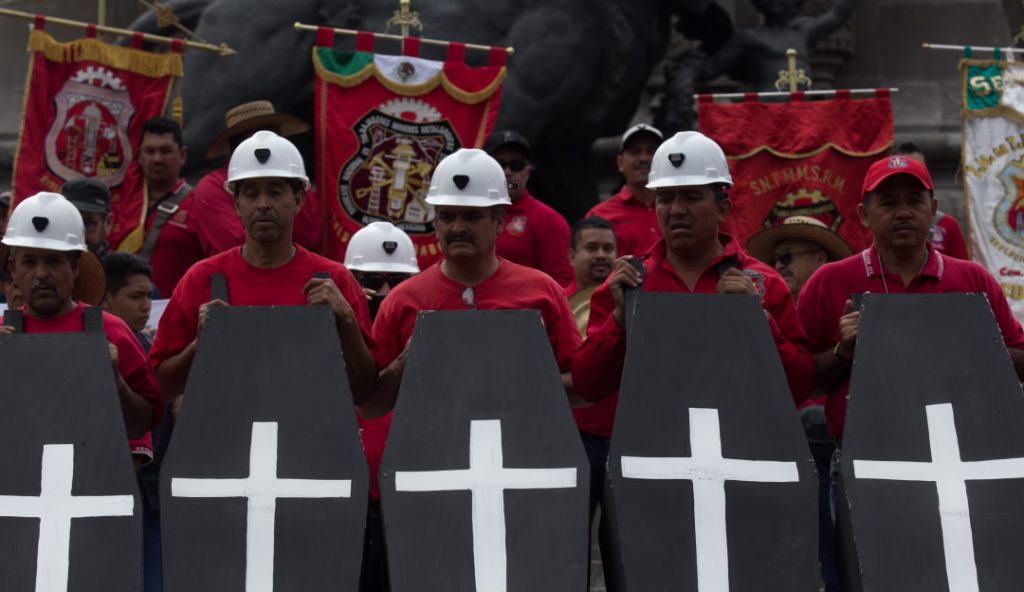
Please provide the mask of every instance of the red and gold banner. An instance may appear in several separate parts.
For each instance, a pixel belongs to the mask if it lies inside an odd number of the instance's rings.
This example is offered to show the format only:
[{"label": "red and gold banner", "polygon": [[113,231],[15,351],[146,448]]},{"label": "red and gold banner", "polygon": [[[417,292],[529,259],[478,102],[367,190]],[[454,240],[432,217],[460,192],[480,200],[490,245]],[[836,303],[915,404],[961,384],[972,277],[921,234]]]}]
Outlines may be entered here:
[{"label": "red and gold banner", "polygon": [[873,98],[852,100],[847,92],[839,91],[835,100],[805,101],[803,93],[795,93],[790,101],[782,103],[760,103],[754,94],[742,102],[733,104],[714,104],[709,96],[701,96],[698,105],[699,129],[722,147],[728,159],[734,185],[730,193],[734,206],[724,228],[738,237],[743,245],[753,233],[780,223],[787,217],[799,215],[817,218],[843,237],[856,249],[865,248],[871,241],[870,233],[860,223],[856,208],[860,202],[863,177],[871,163],[885,154],[892,146],[893,128],[891,103],[887,90],[879,90]]},{"label": "red and gold banner", "polygon": [[28,51],[32,53],[13,177],[14,203],[41,191],[58,192],[65,181],[76,178],[93,177],[107,185],[112,193],[113,228],[108,238],[112,248],[134,251],[141,247],[146,207],[141,172],[134,162],[143,122],[165,113],[175,79],[183,75],[181,49],[167,53],[155,53],[107,44],[92,35],[69,43],[59,43],[41,29],[43,19],[38,19],[29,39]]},{"label": "red and gold banner", "polygon": [[506,74],[504,50],[492,50],[489,66],[471,67],[464,62],[465,45],[451,44],[445,62],[419,58],[419,41],[407,37],[401,56],[373,54],[373,34],[360,33],[355,53],[332,50],[334,38],[331,29],[320,29],[312,56],[315,68],[317,189],[323,200],[325,254],[341,260],[351,234],[373,221],[390,221],[407,232],[415,242],[421,269],[442,257],[434,233],[434,211],[425,201],[432,170],[438,161],[461,147],[480,147],[492,129],[498,112],[502,82]]}]

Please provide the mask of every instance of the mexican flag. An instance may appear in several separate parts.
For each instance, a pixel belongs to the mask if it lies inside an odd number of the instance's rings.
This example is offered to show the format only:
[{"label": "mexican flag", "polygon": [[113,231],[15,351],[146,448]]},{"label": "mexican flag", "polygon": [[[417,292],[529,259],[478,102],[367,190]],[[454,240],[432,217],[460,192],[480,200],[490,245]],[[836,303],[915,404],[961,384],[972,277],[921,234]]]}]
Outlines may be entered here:
[{"label": "mexican flag", "polygon": [[425,200],[435,163],[461,147],[481,147],[497,116],[502,83],[506,74],[504,50],[492,49],[488,66],[472,67],[464,63],[465,45],[450,44],[446,61],[421,59],[418,39],[405,38],[402,56],[373,53],[373,34],[360,33],[354,53],[333,50],[333,31],[321,28],[314,48],[317,181],[325,218],[324,253],[341,261],[351,234],[373,221],[390,221],[408,233],[416,245],[421,269],[442,258],[434,231],[434,210]]},{"label": "mexican flag", "polygon": [[92,177],[107,185],[112,195],[113,227],[108,237],[112,248],[134,252],[142,246],[147,206],[142,175],[135,161],[143,123],[166,112],[175,80],[183,76],[181,45],[168,53],[155,53],[107,44],[92,35],[69,43],[59,43],[42,29],[44,19],[40,17],[29,37],[28,51],[32,53],[25,94],[25,101],[13,173],[14,204],[41,191],[59,192],[65,180]]},{"label": "mexican flag", "polygon": [[972,259],[985,267],[999,282],[1016,317],[1024,321],[1024,64],[1000,60],[998,54],[995,60],[963,59],[960,64],[963,93],[963,138],[962,165],[968,217],[969,242]]}]

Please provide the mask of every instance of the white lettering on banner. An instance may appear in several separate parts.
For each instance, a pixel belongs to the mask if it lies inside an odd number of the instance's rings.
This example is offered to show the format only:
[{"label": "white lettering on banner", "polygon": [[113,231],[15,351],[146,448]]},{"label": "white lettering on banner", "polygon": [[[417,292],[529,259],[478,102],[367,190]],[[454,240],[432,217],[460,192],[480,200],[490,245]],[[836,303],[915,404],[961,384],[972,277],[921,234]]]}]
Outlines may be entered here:
[{"label": "white lettering on banner", "polygon": [[426,471],[395,471],[396,490],[400,492],[470,491],[472,496],[472,528],[476,592],[505,592],[507,588],[507,559],[504,490],[572,488],[577,487],[577,472],[575,468],[536,469],[504,468],[501,428],[501,420],[472,420],[470,426],[469,469]]},{"label": "white lettering on banner", "polygon": [[1018,458],[965,462],[961,458],[952,404],[946,403],[926,406],[931,462],[853,460],[855,478],[906,481],[935,482],[938,494],[939,512],[949,590],[953,592],[977,592],[979,588],[968,499],[966,485],[966,480],[1024,479],[1024,458]]},{"label": "white lettering on banner", "polygon": [[0,516],[40,519],[35,586],[35,592],[66,592],[68,588],[69,561],[72,519],[96,517],[131,517],[134,511],[133,495],[90,496],[72,496],[72,487],[74,471],[74,446],[70,444],[43,445],[40,496],[0,496]]},{"label": "white lettering on banner", "polygon": [[278,422],[254,422],[252,426],[249,477],[243,479],[181,478],[176,477],[171,480],[171,496],[195,498],[247,498],[246,575],[246,592],[273,592],[276,501],[281,498],[351,498],[351,480],[278,479]]},{"label": "white lettering on banner", "polygon": [[698,591],[703,592],[729,592],[729,581],[725,481],[736,481],[778,483],[800,481],[796,462],[760,461],[726,458],[722,456],[720,425],[718,409],[689,408],[690,457],[653,457],[621,456],[623,478],[662,480],[691,480],[693,485]]}]

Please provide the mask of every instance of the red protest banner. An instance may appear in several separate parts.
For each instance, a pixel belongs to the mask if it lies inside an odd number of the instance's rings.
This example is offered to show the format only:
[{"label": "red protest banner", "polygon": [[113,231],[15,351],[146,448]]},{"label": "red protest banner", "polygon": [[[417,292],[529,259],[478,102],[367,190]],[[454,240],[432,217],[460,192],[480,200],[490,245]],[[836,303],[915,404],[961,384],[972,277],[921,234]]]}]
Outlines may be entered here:
[{"label": "red protest banner", "polygon": [[58,192],[64,181],[91,176],[107,185],[112,193],[113,227],[108,237],[112,248],[134,251],[141,247],[146,206],[141,172],[135,164],[135,154],[144,121],[165,113],[175,78],[182,77],[182,56],[179,52],[157,53],[110,45],[92,37],[61,44],[38,26],[30,34],[28,49],[32,54],[25,95],[25,104],[15,159],[13,192],[15,203],[40,191]]},{"label": "red protest banner", "polygon": [[434,232],[434,211],[424,200],[435,163],[461,147],[480,147],[493,126],[497,115],[502,83],[505,77],[504,51],[492,51],[489,66],[469,67],[463,60],[465,46],[451,44],[446,62],[418,59],[418,43],[407,43],[404,56],[373,54],[373,34],[360,34],[355,53],[332,50],[333,35],[329,29],[321,29],[312,55],[315,68],[317,191],[322,197],[325,220],[324,253],[341,260],[351,234],[373,221],[390,221],[407,232],[415,242],[421,269],[442,257]]},{"label": "red protest banner", "polygon": [[804,101],[802,93],[796,93],[793,100],[783,103],[759,103],[754,97],[736,104],[715,104],[707,97],[701,97],[698,112],[700,130],[720,144],[728,158],[734,186],[729,193],[734,205],[724,227],[744,244],[756,232],[780,223],[787,217],[798,215],[817,218],[846,239],[855,250],[866,247],[871,241],[870,233],[860,223],[856,209],[861,200],[860,192],[864,175],[870,164],[888,151],[892,144],[893,128],[891,104],[887,91],[879,91],[874,98],[854,100],[840,90],[835,100]]}]

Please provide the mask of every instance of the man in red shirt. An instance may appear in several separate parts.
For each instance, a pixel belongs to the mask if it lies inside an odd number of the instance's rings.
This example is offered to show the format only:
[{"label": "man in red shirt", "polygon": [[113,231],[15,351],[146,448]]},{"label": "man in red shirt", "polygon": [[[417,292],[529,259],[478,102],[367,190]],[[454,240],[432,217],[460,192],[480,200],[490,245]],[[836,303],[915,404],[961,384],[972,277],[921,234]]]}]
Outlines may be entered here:
[{"label": "man in red shirt", "polygon": [[[187,227],[197,234],[204,256],[210,256],[243,244],[245,240],[245,231],[234,209],[233,195],[225,188],[229,173],[226,165],[201,178],[191,195],[194,214],[188,217]],[[309,130],[308,124],[294,116],[276,112],[270,101],[254,101],[234,107],[226,113],[226,129],[213,139],[204,156],[211,160],[227,156],[243,141],[259,130],[269,130],[285,137],[297,136]],[[305,204],[296,217],[293,232],[296,243],[316,252],[320,244],[320,203],[307,187]]]},{"label": "man in red shirt", "polygon": [[169,297],[177,283],[187,270],[204,256],[196,233],[188,228],[187,222],[192,206],[190,195],[193,188],[179,175],[187,154],[183,141],[181,128],[174,120],[158,117],[144,122],[139,148],[138,165],[145,181],[144,188],[147,211],[144,242],[138,254],[152,266],[152,281],[161,297]]},{"label": "man in red shirt", "polygon": [[[165,394],[169,400],[182,395],[188,374],[199,346],[199,338],[210,307],[228,304],[211,297],[211,279],[214,274],[225,275],[230,304],[246,306],[328,305],[334,314],[353,397],[357,405],[369,397],[376,383],[377,371],[367,343],[371,342],[369,317],[365,296],[350,272],[341,264],[316,255],[293,243],[292,223],[305,201],[308,182],[300,153],[289,141],[269,131],[259,131],[236,148],[229,166],[228,188],[233,194],[235,207],[246,231],[244,244],[199,262],[190,269],[178,284],[162,317],[150,355]],[[318,272],[329,272],[330,279],[312,278]]]},{"label": "man in red shirt", "polygon": [[565,289],[569,304],[580,331],[585,336],[590,310],[590,298],[593,293],[609,276],[617,256],[617,247],[616,236],[610,223],[601,217],[592,216],[578,222],[571,228],[571,243],[569,251],[569,259],[575,274],[575,281]]},{"label": "man in red shirt", "polygon": [[[663,237],[651,247],[643,261],[643,276],[629,263],[633,256],[624,256],[617,261],[611,278],[595,292],[591,299],[591,313],[587,334],[573,366],[573,382],[579,395],[590,402],[617,396],[625,357],[625,322],[624,287],[641,287],[646,291],[759,295],[795,402],[801,403],[810,392],[813,381],[814,360],[807,348],[789,289],[777,272],[746,253],[733,237],[718,230],[732,206],[724,190],[733,185],[724,154],[718,145],[698,132],[680,132],[662,144],[655,154],[648,186],[656,191],[656,212]],[[608,405],[608,413],[579,426],[582,431],[607,437],[611,435],[615,406]]]},{"label": "man in red shirt", "polygon": [[573,281],[573,271],[565,255],[569,242],[569,227],[563,216],[549,206],[530,195],[527,185],[533,167],[529,160],[531,152],[528,140],[516,131],[506,130],[493,133],[486,141],[484,149],[503,168],[508,186],[508,193],[511,203],[505,208],[504,227],[497,241],[497,255],[508,261],[543,271],[553,278],[561,286],[568,286]]},{"label": "man in red shirt", "polygon": [[[25,333],[48,333],[81,332],[84,327],[85,304],[72,298],[76,280],[84,268],[79,263],[81,255],[86,249],[84,224],[78,210],[61,195],[43,192],[26,199],[17,206],[11,216],[3,244],[10,248],[10,271],[25,300],[23,310],[23,329]],[[163,412],[163,401],[155,377],[144,352],[128,326],[118,318],[103,311],[102,318],[126,430],[133,446],[148,436],[148,431],[159,422]],[[1,326],[0,333],[14,333],[14,327]],[[99,273],[98,281],[102,284],[102,267]]]},{"label": "man in red shirt", "polygon": [[617,237],[619,254],[640,257],[662,236],[655,211],[655,190],[647,188],[652,158],[656,150],[663,140],[663,135],[657,128],[644,124],[638,124],[626,131],[621,140],[620,153],[616,159],[616,166],[626,182],[621,190],[609,199],[596,205],[587,213],[587,217],[599,216],[611,222]]},{"label": "man in red shirt", "polygon": [[[936,210],[935,217],[928,239],[940,253],[960,259],[969,260],[969,256],[966,241],[960,226],[955,218],[940,210]],[[927,162],[924,154],[916,144],[908,142],[901,145],[893,152],[916,160],[927,167]]]},{"label": "man in red shirt", "polygon": [[815,273],[805,285],[797,307],[811,350],[816,353],[816,386],[827,390],[826,416],[830,430],[838,439],[842,437],[846,408],[849,378],[861,313],[854,310],[850,295],[856,293],[909,293],[916,294],[958,292],[986,294],[1018,376],[1024,377],[1024,332],[1012,314],[999,285],[980,265],[941,254],[927,239],[937,206],[929,173],[923,164],[909,157],[896,155],[874,162],[866,174],[863,186],[863,201],[858,207],[862,223],[872,231],[873,243],[868,249],[838,262],[826,264]]}]

